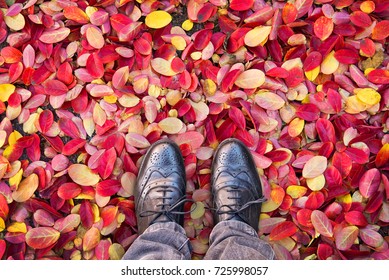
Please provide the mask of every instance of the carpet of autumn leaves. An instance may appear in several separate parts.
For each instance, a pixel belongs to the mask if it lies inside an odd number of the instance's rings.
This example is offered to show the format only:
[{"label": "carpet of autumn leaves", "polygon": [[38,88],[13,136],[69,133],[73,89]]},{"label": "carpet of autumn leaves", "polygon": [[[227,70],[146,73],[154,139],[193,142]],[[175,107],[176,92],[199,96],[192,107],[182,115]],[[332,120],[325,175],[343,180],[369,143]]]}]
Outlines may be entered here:
[{"label": "carpet of autumn leaves", "polygon": [[277,259],[389,259],[389,241],[389,110],[389,2],[385,0],[360,1],[346,0],[298,0],[282,1],[248,0],[72,0],[0,0],[0,259],[120,259],[138,235],[134,210],[133,191],[140,162],[148,147],[159,139],[167,137],[178,143],[184,157],[187,180],[187,196],[195,201],[197,208],[185,217],[184,227],[193,247],[193,259],[201,259],[208,248],[209,235],[213,226],[209,178],[213,153],[219,142],[231,136],[242,140],[251,150],[263,183],[263,191],[267,200],[262,206],[259,235],[273,246]]}]

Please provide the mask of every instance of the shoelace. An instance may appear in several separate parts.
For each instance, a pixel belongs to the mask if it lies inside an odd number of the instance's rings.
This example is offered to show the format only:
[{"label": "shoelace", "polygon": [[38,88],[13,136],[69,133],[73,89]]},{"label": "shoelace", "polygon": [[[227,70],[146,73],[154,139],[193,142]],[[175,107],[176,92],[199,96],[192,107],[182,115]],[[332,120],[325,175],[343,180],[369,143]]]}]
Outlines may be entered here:
[{"label": "shoelace", "polygon": [[157,198],[158,199],[162,199],[162,203],[157,205],[157,206],[162,208],[158,210],[149,210],[143,211],[138,215],[141,217],[148,217],[157,214],[157,216],[153,219],[155,220],[161,216],[162,215],[166,215],[164,216],[168,217],[171,221],[172,219],[171,215],[183,215],[188,214],[195,210],[196,207],[188,211],[175,211],[175,209],[180,208],[184,203],[189,202],[194,202],[194,200],[185,198],[178,201],[171,205],[170,203],[166,203],[165,200],[169,200],[173,198],[167,197],[165,193],[172,192],[174,191],[170,189],[161,187],[164,188],[156,191],[159,192],[163,192],[162,196]]},{"label": "shoelace", "polygon": [[[258,204],[262,203],[266,201],[266,198],[262,196],[261,198],[251,201],[248,202],[241,206],[237,204],[227,205],[222,205],[217,208],[210,208],[215,211],[216,214],[220,215],[222,214],[226,214],[235,215],[243,211],[249,207],[254,204]],[[235,210],[233,206],[238,206],[237,210],[236,208]],[[222,208],[229,208],[226,210],[222,210]]]}]

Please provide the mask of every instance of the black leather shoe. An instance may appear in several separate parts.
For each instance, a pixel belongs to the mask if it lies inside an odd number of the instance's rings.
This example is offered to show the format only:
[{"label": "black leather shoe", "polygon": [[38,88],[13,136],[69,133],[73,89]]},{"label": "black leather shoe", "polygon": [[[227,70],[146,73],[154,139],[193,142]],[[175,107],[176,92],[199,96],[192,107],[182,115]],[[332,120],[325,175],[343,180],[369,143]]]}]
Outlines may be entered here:
[{"label": "black leather shoe", "polygon": [[264,200],[262,196],[262,188],[253,158],[250,152],[241,141],[234,139],[226,139],[220,144],[215,153],[212,165],[211,185],[215,209],[215,222],[230,220],[235,220],[242,221],[248,224],[258,231],[259,216],[261,211],[261,204]]},{"label": "black leather shoe", "polygon": [[138,234],[142,233],[149,225],[159,222],[175,222],[181,225],[183,224],[183,206],[186,201],[185,197],[186,187],[186,180],[185,169],[182,156],[179,147],[172,141],[167,139],[158,141],[150,147],[144,157],[140,168],[134,193],[137,219],[138,225]]}]

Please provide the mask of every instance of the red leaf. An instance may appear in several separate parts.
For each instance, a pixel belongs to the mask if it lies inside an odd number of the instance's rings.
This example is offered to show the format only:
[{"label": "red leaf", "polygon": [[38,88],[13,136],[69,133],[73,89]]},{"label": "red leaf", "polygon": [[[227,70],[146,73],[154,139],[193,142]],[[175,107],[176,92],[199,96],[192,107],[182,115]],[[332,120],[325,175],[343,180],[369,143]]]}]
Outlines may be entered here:
[{"label": "red leaf", "polygon": [[87,70],[94,79],[97,79],[103,77],[105,69],[104,68],[102,61],[99,57],[97,53],[96,52],[88,56],[88,58],[86,64],[86,68]]},{"label": "red leaf", "polygon": [[[310,52],[304,61],[303,67],[305,72],[313,70],[320,65],[322,61],[322,54],[316,51],[312,51],[314,52]],[[305,105],[309,105],[309,102],[308,104]]]},{"label": "red leaf", "polygon": [[354,243],[358,236],[359,231],[357,227],[355,226],[348,226],[336,232],[335,233],[335,241],[337,249],[345,251],[346,250],[350,249],[350,248]]},{"label": "red leaf", "polygon": [[316,129],[318,133],[319,137],[322,142],[331,142],[334,144],[336,144],[336,139],[334,126],[332,124],[329,120],[321,118],[319,118],[316,122]]},{"label": "red leaf", "polygon": [[110,16],[110,20],[112,28],[117,32],[118,32],[126,26],[133,22],[132,21],[129,17],[128,17],[123,14],[117,13],[117,14]]},{"label": "red leaf", "polygon": [[377,84],[389,84],[389,70],[383,69],[374,69],[368,73],[367,77],[370,82]]},{"label": "red leaf", "polygon": [[108,240],[101,240],[97,246],[96,245],[95,252],[96,258],[99,260],[108,260],[109,258],[109,249],[111,245],[111,242]]},{"label": "red leaf", "polygon": [[65,118],[61,118],[58,122],[60,128],[64,133],[72,138],[80,138],[80,133],[77,126],[74,123],[74,122],[69,119]]},{"label": "red leaf", "polygon": [[63,155],[67,156],[72,155],[75,153],[86,144],[87,141],[83,139],[74,139],[72,140],[71,140],[64,145],[62,152]]},{"label": "red leaf", "polygon": [[82,225],[86,228],[91,228],[94,222],[94,217],[91,204],[90,203],[88,200],[83,200],[81,204],[79,213],[80,215]]},{"label": "red leaf", "polygon": [[337,168],[337,169],[341,174],[343,178],[347,177],[350,173],[352,166],[352,162],[350,158],[346,153],[342,152],[335,152],[333,158],[332,157],[332,162],[333,166]]},{"label": "red leaf", "polygon": [[336,188],[341,186],[342,184],[342,178],[341,174],[335,166],[329,166],[324,173],[326,181],[327,184],[329,188]]},{"label": "red leaf", "polygon": [[96,193],[102,196],[111,196],[117,193],[118,191],[121,187],[121,183],[117,180],[109,179],[111,180],[106,180],[99,182],[96,186]]},{"label": "red leaf", "polygon": [[369,15],[361,11],[354,11],[350,16],[350,21],[356,26],[364,28],[369,27],[372,23],[372,21]]},{"label": "red leaf", "polygon": [[366,218],[361,211],[350,211],[345,214],[345,219],[349,224],[363,227],[368,225],[368,222]]},{"label": "red leaf", "polygon": [[60,233],[56,230],[50,227],[39,227],[37,228],[33,228],[28,231],[25,237],[26,237],[26,243],[31,247],[35,249],[43,249],[48,247],[56,243],[60,236]]},{"label": "red leaf", "polygon": [[7,219],[8,214],[9,212],[9,208],[6,200],[4,196],[0,193],[0,218]]},{"label": "red leaf", "polygon": [[323,41],[325,40],[331,35],[334,28],[334,24],[332,19],[328,18],[325,16],[321,16],[315,21],[314,26],[314,34]]},{"label": "red leaf", "polygon": [[287,24],[294,22],[297,18],[298,11],[297,10],[293,3],[289,2],[287,2],[283,8],[282,11],[282,18],[284,23]]},{"label": "red leaf", "polygon": [[66,85],[62,82],[58,80],[49,80],[44,83],[45,92],[47,95],[58,96],[65,94],[68,92],[68,89]]},{"label": "red leaf", "polygon": [[306,14],[308,12],[311,7],[313,3],[313,0],[296,0],[294,4],[297,10],[298,10],[298,14],[297,18],[299,18]]},{"label": "red leaf", "polygon": [[220,142],[226,139],[231,137],[234,133],[236,129],[236,125],[233,123],[231,119],[227,119],[227,120],[223,122],[221,126],[217,129],[216,133],[218,141]]},{"label": "red leaf", "polygon": [[382,192],[375,192],[371,197],[366,205],[365,210],[365,212],[370,214],[376,212],[382,205],[384,197],[384,193]]},{"label": "red leaf", "polygon": [[241,110],[234,106],[231,106],[229,110],[229,116],[232,121],[237,125],[237,127],[243,130],[247,129],[246,128],[246,120]]},{"label": "red leaf", "polygon": [[297,108],[296,115],[297,116],[302,119],[306,121],[314,121],[318,119],[319,117],[320,112],[319,108],[315,105],[311,103],[307,103],[302,105]]},{"label": "red leaf", "polygon": [[333,249],[330,245],[323,243],[322,243],[318,245],[317,254],[318,258],[321,260],[325,260],[331,256],[333,255]]},{"label": "red leaf", "polygon": [[378,169],[376,168],[372,168],[374,169],[370,169],[364,173],[359,182],[359,189],[362,196],[366,198],[370,198],[372,194],[373,194],[378,190],[381,180],[381,175]]},{"label": "red leaf", "polygon": [[53,123],[54,119],[53,113],[49,110],[45,110],[41,112],[39,116],[39,123],[40,129],[42,133],[46,133],[51,127]]},{"label": "red leaf", "polygon": [[323,204],[325,199],[323,193],[316,191],[318,192],[313,192],[309,195],[305,205],[306,208],[309,209],[314,210],[320,208]]},{"label": "red leaf", "polygon": [[369,160],[369,154],[364,152],[363,150],[351,147],[350,147],[345,150],[345,153],[349,156],[351,160],[359,164],[366,164]]},{"label": "red leaf", "polygon": [[108,178],[111,174],[113,170],[114,166],[117,156],[116,151],[114,147],[113,147],[104,152],[104,153],[99,160],[99,163],[98,172],[103,179],[104,179]]},{"label": "red leaf", "polygon": [[297,219],[298,223],[305,227],[310,228],[312,228],[313,227],[311,219],[312,210],[306,209],[300,209],[297,213]]},{"label": "red leaf", "polygon": [[331,223],[327,216],[322,212],[318,210],[314,210],[312,213],[311,217],[312,223],[316,231],[322,235],[326,237],[332,237],[333,235],[333,228]]},{"label": "red leaf", "polygon": [[291,236],[296,233],[298,229],[294,223],[289,221],[286,221],[279,224],[271,230],[269,237],[270,237],[270,240],[274,241],[281,240],[287,237]]},{"label": "red leaf", "polygon": [[80,223],[80,215],[76,214],[69,214],[69,215],[63,218],[57,220],[54,225],[53,228],[61,232],[61,234],[67,233],[72,231],[78,227]]},{"label": "red leaf", "polygon": [[101,212],[101,217],[103,220],[103,227],[106,227],[110,225],[116,218],[118,211],[118,207],[114,206],[106,206]]},{"label": "red leaf", "polygon": [[358,52],[350,49],[341,49],[335,52],[335,57],[340,63],[347,64],[353,64],[357,63],[360,59]]},{"label": "red leaf", "polygon": [[236,11],[244,11],[249,9],[253,6],[254,0],[231,0],[230,3],[229,8]]},{"label": "red leaf", "polygon": [[1,260],[5,252],[6,248],[6,243],[5,241],[1,239],[0,242],[0,260]]},{"label": "red leaf", "polygon": [[64,183],[66,184],[62,184],[58,189],[58,196],[63,199],[66,200],[71,199],[76,197],[80,194],[82,190],[80,186],[74,183]]},{"label": "red leaf", "polygon": [[389,160],[389,143],[387,143],[382,146],[382,147],[378,152],[376,156],[375,163],[376,166],[379,167],[384,166]]}]

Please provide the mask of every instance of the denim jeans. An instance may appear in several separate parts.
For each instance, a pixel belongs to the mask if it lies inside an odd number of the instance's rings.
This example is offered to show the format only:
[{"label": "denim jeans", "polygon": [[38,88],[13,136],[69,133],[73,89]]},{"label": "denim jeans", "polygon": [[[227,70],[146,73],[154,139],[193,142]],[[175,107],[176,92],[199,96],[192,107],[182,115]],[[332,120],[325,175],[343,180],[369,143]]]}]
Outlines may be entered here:
[{"label": "denim jeans", "polygon": [[[243,222],[232,220],[220,222],[214,227],[210,235],[210,245],[204,259],[213,260],[271,260],[275,258],[274,252],[268,243],[260,239],[254,229]],[[122,258],[124,260],[187,260],[191,259],[191,249],[190,242],[185,233],[185,231],[179,224],[172,222],[166,223],[156,223],[149,226],[133,243]]]}]

